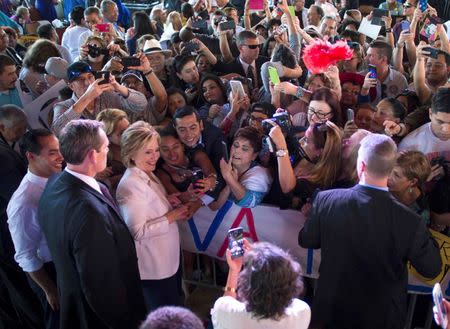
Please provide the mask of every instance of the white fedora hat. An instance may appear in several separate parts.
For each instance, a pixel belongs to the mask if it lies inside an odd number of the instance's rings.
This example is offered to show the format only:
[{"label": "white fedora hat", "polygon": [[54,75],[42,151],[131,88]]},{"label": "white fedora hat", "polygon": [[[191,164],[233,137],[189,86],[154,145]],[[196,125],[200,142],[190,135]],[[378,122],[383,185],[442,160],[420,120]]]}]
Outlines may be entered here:
[{"label": "white fedora hat", "polygon": [[143,52],[146,54],[159,53],[163,53],[166,57],[170,57],[172,55],[172,51],[167,49],[164,50],[162,49],[159,41],[155,39],[150,39],[152,40],[146,40],[146,41],[143,48]]}]

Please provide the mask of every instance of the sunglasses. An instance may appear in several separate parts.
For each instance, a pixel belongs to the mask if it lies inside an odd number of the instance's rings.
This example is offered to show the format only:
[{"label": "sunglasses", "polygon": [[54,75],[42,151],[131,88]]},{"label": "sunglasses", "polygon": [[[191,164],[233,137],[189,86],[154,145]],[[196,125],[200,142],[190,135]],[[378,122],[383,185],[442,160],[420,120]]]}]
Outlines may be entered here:
[{"label": "sunglasses", "polygon": [[347,41],[347,44],[351,49],[358,50],[360,49],[360,44],[356,42],[351,41]]},{"label": "sunglasses", "polygon": [[244,45],[246,46],[250,49],[255,49],[260,48],[260,47],[259,43],[258,45]]},{"label": "sunglasses", "polygon": [[407,9],[408,8],[415,7],[413,5],[406,3],[402,5],[404,6],[403,7]]},{"label": "sunglasses", "polygon": [[69,82],[71,82],[79,77],[81,74],[86,73],[92,73],[92,69],[91,66],[87,65],[80,70],[72,71],[69,72],[68,77]]}]

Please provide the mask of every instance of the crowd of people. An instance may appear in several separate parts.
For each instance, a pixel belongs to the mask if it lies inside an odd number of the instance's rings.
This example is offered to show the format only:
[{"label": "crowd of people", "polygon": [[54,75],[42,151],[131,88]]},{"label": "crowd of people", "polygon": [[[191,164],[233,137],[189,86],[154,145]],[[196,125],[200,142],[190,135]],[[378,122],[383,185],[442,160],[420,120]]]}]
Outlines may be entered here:
[{"label": "crowd of people", "polygon": [[[211,309],[210,327],[223,328],[403,328],[406,317],[407,260],[426,278],[438,275],[442,265],[437,246],[428,229],[450,236],[450,28],[449,1],[393,0],[382,1],[282,0],[277,2],[241,0],[174,0],[155,5],[150,11],[130,13],[120,1],[107,0],[64,4],[70,26],[54,27],[56,0],[28,2],[1,0],[0,47],[0,328],[202,328],[204,324],[184,306],[182,264],[192,267],[192,254],[181,250],[178,223],[192,218],[203,206],[217,212],[229,201],[242,208],[253,208],[263,203],[282,209],[295,209],[308,219],[299,234],[299,247],[321,249],[322,259],[317,290],[310,305],[304,301],[302,271],[297,260],[271,242],[245,242],[245,256],[235,259],[227,252],[229,271],[224,294]],[[305,61],[305,49],[317,43],[343,46],[353,55],[318,72]],[[40,21],[34,35],[26,34],[33,20]],[[380,28],[377,37],[368,31],[367,24]],[[362,302],[370,297],[374,308]]]}]

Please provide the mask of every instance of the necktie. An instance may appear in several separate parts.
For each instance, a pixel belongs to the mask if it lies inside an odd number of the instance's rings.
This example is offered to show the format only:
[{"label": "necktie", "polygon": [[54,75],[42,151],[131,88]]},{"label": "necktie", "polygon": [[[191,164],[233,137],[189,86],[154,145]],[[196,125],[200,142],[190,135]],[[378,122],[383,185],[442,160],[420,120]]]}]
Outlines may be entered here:
[{"label": "necktie", "polygon": [[107,187],[101,183],[99,183],[99,186],[102,193],[110,202],[112,204],[110,204],[114,209],[116,212],[120,214],[120,212],[113,197],[111,195]]},{"label": "necktie", "polygon": [[252,80],[252,85],[253,89],[256,88],[258,88],[258,83],[257,76],[255,70],[255,68],[251,65],[249,65],[247,71],[247,78],[253,79]]}]

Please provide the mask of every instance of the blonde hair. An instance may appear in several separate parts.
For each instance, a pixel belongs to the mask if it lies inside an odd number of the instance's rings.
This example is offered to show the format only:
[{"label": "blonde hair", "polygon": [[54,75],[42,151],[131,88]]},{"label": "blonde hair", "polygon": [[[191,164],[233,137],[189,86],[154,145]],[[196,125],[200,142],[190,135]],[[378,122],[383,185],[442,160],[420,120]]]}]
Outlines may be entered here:
[{"label": "blonde hair", "polygon": [[113,133],[118,122],[119,122],[123,119],[128,119],[127,113],[119,109],[111,108],[112,109],[107,109],[103,110],[97,115],[96,120],[103,123],[104,127],[104,130],[107,136],[109,136]]},{"label": "blonde hair", "polygon": [[102,48],[106,48],[107,44],[106,42],[102,37],[94,35],[90,35],[86,40],[84,44],[84,45],[88,45],[89,42],[94,40],[100,43],[100,47]]},{"label": "blonde hair", "polygon": [[146,122],[142,121],[137,121],[131,125],[126,129],[122,135],[121,140],[121,149],[122,163],[128,168],[136,166],[132,159],[139,149],[143,147],[146,143],[150,142],[153,138],[157,138],[158,144],[160,141],[160,137],[158,133],[151,125]]},{"label": "blonde hair", "polygon": [[28,8],[23,6],[18,6],[20,7],[17,7],[15,14],[17,17],[22,18],[27,14],[29,14],[29,10]]},{"label": "blonde hair", "polygon": [[428,177],[431,172],[431,167],[430,163],[426,157],[422,152],[418,151],[403,151],[405,152],[400,152],[396,161],[396,165],[401,168],[404,176],[409,180],[417,179],[416,186],[422,191]]}]

